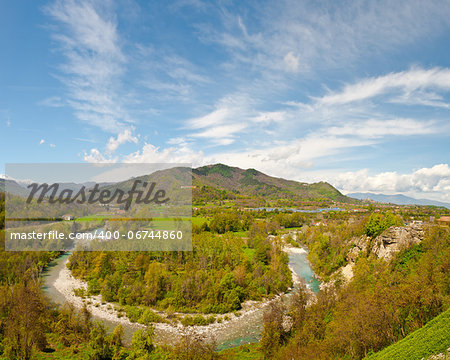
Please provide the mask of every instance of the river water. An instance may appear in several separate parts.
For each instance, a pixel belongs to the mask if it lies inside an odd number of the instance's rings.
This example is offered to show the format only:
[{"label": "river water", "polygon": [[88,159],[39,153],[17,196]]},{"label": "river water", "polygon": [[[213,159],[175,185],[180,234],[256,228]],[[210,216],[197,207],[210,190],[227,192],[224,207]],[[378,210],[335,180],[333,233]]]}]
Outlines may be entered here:
[{"label": "river water", "polygon": [[[214,336],[218,350],[250,343],[257,342],[260,338],[263,326],[263,315],[264,309],[259,308],[249,313],[242,316],[242,322],[239,318],[224,325],[214,331]],[[314,276],[314,273],[310,267],[307,258],[307,252],[302,249],[294,249],[289,254],[289,265],[294,272],[301,278],[313,292],[318,292],[320,283]],[[57,304],[65,304],[65,297],[55,288],[54,283],[66,263],[67,258],[71,254],[64,254],[50,263],[43,276],[44,281],[43,290],[51,300]],[[109,330],[114,329],[118,324],[117,322],[93,316],[93,320],[100,321]],[[129,343],[133,333],[137,328],[134,326],[122,325],[125,333],[125,341]],[[155,329],[156,338],[164,339],[168,336],[174,336],[171,334],[165,333],[164,330]],[[283,301],[286,302],[292,292],[283,297]]]}]

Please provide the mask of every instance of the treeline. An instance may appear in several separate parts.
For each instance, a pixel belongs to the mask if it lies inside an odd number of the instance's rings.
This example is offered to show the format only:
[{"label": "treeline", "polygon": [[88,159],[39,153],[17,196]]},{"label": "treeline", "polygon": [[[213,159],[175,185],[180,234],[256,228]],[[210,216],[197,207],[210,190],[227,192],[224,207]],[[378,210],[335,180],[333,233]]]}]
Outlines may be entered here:
[{"label": "treeline", "polygon": [[316,299],[311,300],[305,291],[299,291],[288,310],[294,324],[288,333],[282,329],[281,309],[273,308],[266,316],[261,348],[266,358],[285,359],[360,359],[397,341],[419,328],[450,306],[450,232],[448,228],[434,226],[428,229],[423,242],[399,253],[389,262],[372,256],[359,258],[354,268],[354,277],[347,286],[319,292]]},{"label": "treeline", "polygon": [[[39,204],[35,198],[29,204],[26,198],[10,194],[6,194],[8,205],[8,216],[9,218],[50,219],[58,218],[59,219],[65,214],[70,214],[79,217],[99,212],[103,210],[99,205],[80,205],[75,202],[70,204],[57,202],[49,204],[47,197]],[[9,227],[21,226],[20,222],[16,222],[16,226],[13,221]],[[2,193],[3,201],[5,197],[5,193]]]},{"label": "treeline", "polygon": [[273,232],[285,228],[301,227],[308,221],[305,215],[300,213],[279,212],[253,211],[241,211],[231,210],[225,211],[207,212],[196,212],[200,215],[209,216],[210,220],[208,221],[204,221],[201,225],[193,224],[193,233],[199,233],[209,231],[221,234],[228,232],[233,232],[248,231],[257,222],[263,221],[267,226],[269,228],[273,229]]},{"label": "treeline", "polygon": [[240,309],[242,302],[249,299],[256,300],[286,291],[292,284],[287,255],[282,251],[279,244],[269,242],[266,238],[258,233],[246,240],[229,232],[221,236],[207,232],[193,235],[193,252],[75,252],[70,259],[69,266],[74,276],[87,281],[89,294],[101,294],[104,301],[116,302],[122,305],[141,305],[163,310],[184,312],[225,313]]},{"label": "treeline", "polygon": [[41,276],[44,269],[50,261],[59,254],[55,252],[4,252],[4,231],[0,229],[0,332],[0,356],[9,359],[30,359],[34,349],[43,350],[47,347],[47,340],[46,333],[50,328],[51,322],[47,316],[48,312],[48,305],[42,295],[40,287]]}]

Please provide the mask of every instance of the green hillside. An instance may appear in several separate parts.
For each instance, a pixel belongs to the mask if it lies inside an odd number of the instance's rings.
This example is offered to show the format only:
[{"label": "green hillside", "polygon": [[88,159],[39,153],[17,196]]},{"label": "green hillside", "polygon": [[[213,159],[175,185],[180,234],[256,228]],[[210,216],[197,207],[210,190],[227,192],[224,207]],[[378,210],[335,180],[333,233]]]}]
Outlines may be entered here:
[{"label": "green hillside", "polygon": [[200,187],[208,187],[226,191],[239,195],[250,196],[258,196],[267,199],[311,200],[329,200],[343,202],[352,202],[356,201],[345,196],[332,186],[326,182],[322,182],[310,184],[269,176],[254,169],[248,169],[246,170],[221,164],[215,164],[201,167],[193,170],[193,185]]},{"label": "green hillside", "polygon": [[[287,200],[295,202],[304,201],[311,201],[328,202],[333,201],[347,203],[354,203],[359,201],[344,195],[331,185],[325,182],[320,182],[311,184],[269,176],[254,169],[243,169],[222,164],[214,164],[192,169],[192,185],[197,189],[193,191],[194,199],[218,200],[226,198],[240,197],[257,198],[267,200]],[[140,180],[141,184],[137,186],[137,190],[141,190],[143,182],[155,182],[163,188],[170,190],[173,198],[183,197],[185,186],[191,184],[189,176],[191,169],[179,167],[157,171],[151,174],[134,178],[114,184],[100,184],[102,189],[106,189],[113,192],[117,189],[129,192],[135,180]],[[27,196],[29,191],[10,180],[9,189],[11,193],[21,196]],[[4,190],[5,180],[0,178],[0,191]],[[67,187],[74,184],[63,184]]]},{"label": "green hillside", "polygon": [[368,360],[390,360],[394,359],[413,360],[427,359],[431,355],[442,353],[445,354],[450,345],[450,309],[449,309],[430,321],[423,327],[415,331],[400,341],[390,346],[379,352],[365,358]]}]

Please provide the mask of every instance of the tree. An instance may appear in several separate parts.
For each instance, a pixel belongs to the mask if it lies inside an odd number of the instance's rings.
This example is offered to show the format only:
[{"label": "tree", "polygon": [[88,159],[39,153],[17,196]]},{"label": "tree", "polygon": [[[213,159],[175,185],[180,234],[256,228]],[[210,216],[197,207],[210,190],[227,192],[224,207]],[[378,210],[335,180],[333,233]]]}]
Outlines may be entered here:
[{"label": "tree", "polygon": [[110,342],[112,347],[113,359],[113,360],[118,359],[122,359],[124,351],[123,350],[123,344],[124,330],[122,326],[118,325],[110,336]]},{"label": "tree", "polygon": [[31,359],[33,348],[41,350],[45,349],[47,343],[45,334],[47,326],[45,319],[45,307],[38,287],[30,284],[20,284],[13,287],[10,295],[11,307],[6,326],[4,343],[5,345],[5,353],[9,359],[22,359],[26,360]]},{"label": "tree", "polygon": [[154,331],[152,326],[148,326],[148,327],[144,329],[140,329],[133,334],[131,346],[131,351],[126,360],[132,360],[137,359],[142,360],[146,360],[151,358],[151,354],[154,350],[154,346],[153,341]]},{"label": "tree", "polygon": [[91,330],[89,345],[89,360],[112,360],[113,352],[109,342],[106,336],[106,331],[103,325],[97,323],[95,327]]},{"label": "tree", "polygon": [[175,345],[171,351],[171,355],[170,359],[177,360],[213,360],[218,358],[217,354],[214,350],[215,347],[213,343],[205,341],[205,339],[200,336],[196,334],[191,334],[183,337],[180,342]]},{"label": "tree", "polygon": [[289,312],[291,316],[292,320],[292,332],[295,332],[303,327],[306,318],[307,312],[307,308],[306,308],[308,301],[309,297],[305,285],[301,284],[298,290],[298,292],[293,295],[292,301],[290,305]]},{"label": "tree", "polygon": [[367,222],[365,227],[365,231],[366,235],[371,237],[375,237],[381,234],[385,230],[392,226],[399,226],[404,225],[400,217],[393,215],[389,210],[383,214],[379,213],[372,213],[369,218]]},{"label": "tree", "polygon": [[264,328],[261,339],[259,343],[265,359],[269,359],[273,357],[276,351],[285,339],[285,332],[283,328],[283,318],[284,308],[282,304],[278,301],[270,302],[269,309],[265,311],[263,316]]}]

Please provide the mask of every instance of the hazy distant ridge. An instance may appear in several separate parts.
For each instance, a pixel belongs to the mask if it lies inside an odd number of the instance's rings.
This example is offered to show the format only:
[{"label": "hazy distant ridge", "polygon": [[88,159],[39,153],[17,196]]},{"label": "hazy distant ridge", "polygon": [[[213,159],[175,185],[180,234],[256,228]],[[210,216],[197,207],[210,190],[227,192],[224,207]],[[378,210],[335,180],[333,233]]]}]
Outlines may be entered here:
[{"label": "hazy distant ridge", "polygon": [[364,200],[368,199],[383,203],[388,203],[400,205],[427,205],[442,206],[450,209],[450,203],[448,203],[427,199],[418,199],[410,197],[400,194],[390,195],[370,193],[350,193],[346,195],[353,198]]}]

